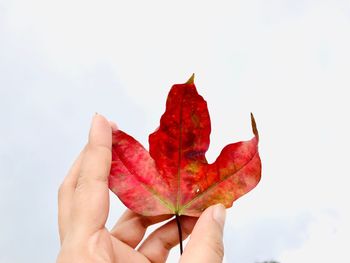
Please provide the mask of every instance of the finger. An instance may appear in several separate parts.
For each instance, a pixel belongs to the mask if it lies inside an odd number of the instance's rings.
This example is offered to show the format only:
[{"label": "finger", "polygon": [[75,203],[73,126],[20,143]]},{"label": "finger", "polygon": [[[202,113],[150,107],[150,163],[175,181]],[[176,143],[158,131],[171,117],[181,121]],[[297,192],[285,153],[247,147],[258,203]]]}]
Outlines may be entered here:
[{"label": "finger", "polygon": [[201,262],[222,263],[224,253],[223,240],[223,232],[225,217],[225,209],[223,205],[220,204],[207,208],[200,217],[193,231],[190,239],[185,249],[180,261],[182,263],[203,263]]},{"label": "finger", "polygon": [[[78,174],[79,174],[82,161],[82,157],[83,157],[86,146],[82,150],[70,169],[59,188],[58,195],[58,217],[59,233],[61,244],[63,240],[67,231],[68,226],[70,226],[71,222],[71,208],[73,197],[77,183]],[[110,125],[113,131],[114,130],[118,129],[116,123],[109,121]]]},{"label": "finger", "polygon": [[[172,217],[172,215],[165,215],[149,217],[143,216],[135,213],[130,210],[127,210],[118,221],[111,231],[111,234],[118,239],[133,248],[134,248],[140,243],[143,238],[148,227],[152,225],[163,221],[168,219]],[[132,231],[129,230],[132,229]]]},{"label": "finger", "polygon": [[[159,228],[152,233],[143,243],[139,248],[139,252],[148,258],[150,262],[156,263],[165,262],[168,256],[170,249],[177,245],[179,242],[178,230],[176,220],[174,219]],[[191,232],[198,218],[190,217],[180,217],[181,226],[182,228],[183,240],[186,239]],[[209,260],[204,262],[210,262]]]},{"label": "finger", "polygon": [[74,196],[72,211],[72,220],[76,230],[82,230],[84,233],[93,232],[103,228],[108,216],[109,203],[108,178],[111,162],[112,128],[107,120],[103,116],[96,114],[93,119],[89,135],[89,140],[83,156]]},{"label": "finger", "polygon": [[82,150],[70,169],[59,188],[58,195],[58,216],[59,232],[61,244],[63,240],[68,227],[70,225],[71,217],[70,219],[71,206],[79,172],[83,154],[84,150]]}]

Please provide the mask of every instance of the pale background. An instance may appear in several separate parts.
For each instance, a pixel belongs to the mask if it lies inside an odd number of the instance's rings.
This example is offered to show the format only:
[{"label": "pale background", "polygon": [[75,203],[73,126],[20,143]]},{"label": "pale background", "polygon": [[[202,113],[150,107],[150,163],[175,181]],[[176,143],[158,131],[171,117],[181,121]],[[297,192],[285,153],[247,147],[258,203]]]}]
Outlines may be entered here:
[{"label": "pale background", "polygon": [[[164,110],[166,95],[172,84],[185,82],[194,71],[198,90],[207,99],[212,121],[212,141],[208,156],[212,162],[225,144],[251,138],[249,113],[254,112],[261,136],[260,150],[263,164],[263,178],[257,188],[239,200],[228,212],[225,234],[226,262],[249,263],[272,259],[285,263],[308,262],[349,262],[350,227],[348,154],[350,127],[349,123],[350,45],[350,2],[346,0],[291,0],[177,1],[59,0],[0,0],[0,245],[0,262],[53,262],[59,250],[57,227],[57,189],[73,160],[85,143],[92,114],[98,112],[117,122],[119,126],[147,146],[147,137],[158,125],[160,117]],[[111,194],[112,206],[108,226],[113,225],[124,209],[119,200]],[[176,262],[179,248],[175,248],[168,262]]]}]

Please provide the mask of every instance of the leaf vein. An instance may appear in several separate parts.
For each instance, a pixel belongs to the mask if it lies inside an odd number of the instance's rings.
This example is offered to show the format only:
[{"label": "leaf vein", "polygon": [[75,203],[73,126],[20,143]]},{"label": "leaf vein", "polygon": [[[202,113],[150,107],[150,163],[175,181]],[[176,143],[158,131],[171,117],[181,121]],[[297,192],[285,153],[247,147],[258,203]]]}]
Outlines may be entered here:
[{"label": "leaf vein", "polygon": [[[161,198],[161,196],[157,191],[145,184],[140,180],[137,180],[141,186],[151,193],[155,198],[159,200],[159,202],[167,208],[173,213],[172,205],[168,202]],[[132,176],[133,174],[137,179],[141,177],[135,171],[132,167],[129,167],[129,162],[125,159],[127,158],[122,158],[122,154],[118,155],[118,156],[120,160],[124,165]]]},{"label": "leaf vein", "polygon": [[223,182],[229,178],[229,177],[233,176],[239,172],[241,170],[247,166],[255,157],[258,153],[258,150],[256,150],[256,151],[252,157],[250,158],[248,162],[239,169],[234,172],[235,173],[230,174],[227,176],[211,185],[206,189],[194,198],[184,205],[183,206],[180,211],[179,214],[181,214],[180,212],[190,206],[193,202],[202,197],[203,197],[203,195],[207,194],[210,190],[214,188],[219,184]]}]

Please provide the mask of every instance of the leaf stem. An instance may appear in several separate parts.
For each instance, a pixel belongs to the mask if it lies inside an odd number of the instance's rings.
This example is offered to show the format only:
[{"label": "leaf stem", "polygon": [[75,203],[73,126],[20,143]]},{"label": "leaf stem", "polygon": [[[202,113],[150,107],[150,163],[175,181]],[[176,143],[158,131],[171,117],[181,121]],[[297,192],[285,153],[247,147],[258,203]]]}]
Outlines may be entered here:
[{"label": "leaf stem", "polygon": [[178,229],[179,240],[180,248],[180,253],[182,256],[183,250],[182,235],[182,231],[180,219],[180,217],[176,212],[175,217],[176,217],[176,221]]}]

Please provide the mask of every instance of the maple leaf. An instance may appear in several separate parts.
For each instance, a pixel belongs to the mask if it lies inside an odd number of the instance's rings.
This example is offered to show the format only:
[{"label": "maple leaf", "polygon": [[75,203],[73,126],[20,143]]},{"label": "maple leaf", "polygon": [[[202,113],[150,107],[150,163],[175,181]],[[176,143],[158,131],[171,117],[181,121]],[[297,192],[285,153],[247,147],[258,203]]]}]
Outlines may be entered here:
[{"label": "maple leaf", "polygon": [[211,126],[209,114],[206,101],[198,94],[194,82],[194,75],[184,84],[177,84],[172,87],[167,98],[166,109],[160,120],[160,127],[149,136],[149,153],[138,141],[121,130],[113,131],[112,162],[109,179],[109,187],[127,207],[137,213],[148,216],[167,214],[198,216],[208,207],[214,204],[221,203],[227,208],[232,206],[233,201],[253,189],[259,182],[261,175],[261,163],[258,151],[258,145],[259,137],[254,118],[251,113],[251,120],[254,137],[250,140],[230,144],[223,148],[220,154],[214,163],[208,164],[205,154],[209,147]]}]

